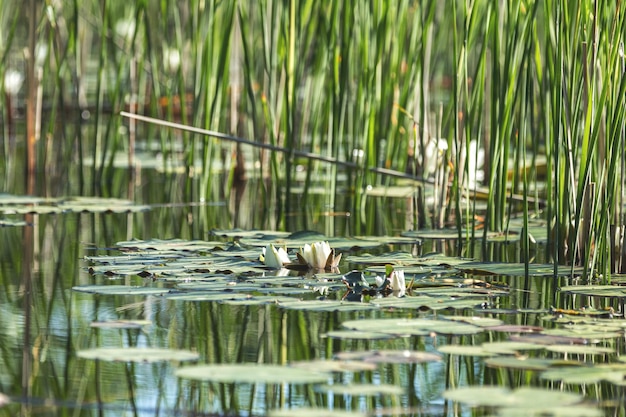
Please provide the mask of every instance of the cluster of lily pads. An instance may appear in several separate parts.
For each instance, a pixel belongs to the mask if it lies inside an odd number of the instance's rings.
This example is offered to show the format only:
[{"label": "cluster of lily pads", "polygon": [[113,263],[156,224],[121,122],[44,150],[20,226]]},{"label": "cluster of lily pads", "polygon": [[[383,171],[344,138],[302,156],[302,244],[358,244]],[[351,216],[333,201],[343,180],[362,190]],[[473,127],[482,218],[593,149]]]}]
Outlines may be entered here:
[{"label": "cluster of lily pads", "polygon": [[[74,287],[75,291],[98,294],[155,295],[174,301],[209,301],[235,305],[272,304],[279,308],[315,311],[379,311],[383,317],[343,321],[340,329],[330,330],[319,337],[346,340],[382,340],[416,337],[473,337],[480,334],[489,335],[483,343],[437,343],[436,352],[405,350],[388,350],[335,352],[333,360],[273,365],[225,364],[183,366],[175,373],[179,378],[228,383],[314,383],[323,392],[349,392],[366,395],[370,387],[328,383],[335,372],[356,372],[381,363],[429,363],[461,356],[475,357],[489,368],[539,373],[539,380],[583,385],[603,382],[621,387],[626,379],[626,367],[620,355],[619,341],[624,337],[626,326],[614,318],[620,315],[616,311],[590,308],[568,310],[552,308],[533,312],[550,326],[512,325],[492,316],[498,314],[497,301],[509,297],[511,289],[499,280],[527,273],[536,278],[572,275],[572,267],[477,262],[471,259],[449,257],[438,254],[417,257],[407,252],[381,252],[381,242],[364,238],[332,239],[313,233],[286,234],[271,232],[215,231],[216,236],[226,237],[228,241],[133,240],[116,244],[120,254],[87,257],[89,273],[110,280],[135,276],[143,278],[141,285],[131,286],[107,282]],[[601,416],[595,404],[584,404],[584,395],[541,388],[508,390],[497,387],[467,387],[445,391],[444,398],[473,406],[493,408],[496,415],[554,414],[554,409],[570,410],[575,406],[579,416]],[[563,286],[560,293],[575,296],[595,297],[602,293],[622,299],[626,296],[619,286]],[[425,311],[474,311],[469,316],[448,314],[414,318],[396,318],[394,313]],[[97,349],[89,349],[78,354],[86,359],[133,360],[128,350],[119,357]],[[161,351],[138,350],[137,361],[163,360]],[[377,383],[371,392],[383,392],[386,387]],[[179,361],[201,359],[186,353]],[[338,269],[347,265],[350,271],[343,275]],[[587,359],[593,356],[604,358],[598,363]],[[530,403],[524,399],[533,395],[537,400]]]}]

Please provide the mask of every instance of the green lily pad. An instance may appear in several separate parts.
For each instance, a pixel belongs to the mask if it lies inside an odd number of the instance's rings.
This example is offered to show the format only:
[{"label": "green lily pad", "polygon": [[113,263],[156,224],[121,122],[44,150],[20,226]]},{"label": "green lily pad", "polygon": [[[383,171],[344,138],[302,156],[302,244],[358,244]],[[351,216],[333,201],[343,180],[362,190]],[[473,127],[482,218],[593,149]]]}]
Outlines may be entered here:
[{"label": "green lily pad", "polygon": [[574,285],[570,286],[564,286],[560,288],[561,292],[568,294],[574,294],[598,297],[612,297],[619,298],[626,297],[626,286],[608,285]]},{"label": "green lily pad", "polygon": [[445,297],[427,296],[423,295],[421,296],[389,297],[372,299],[370,303],[380,308],[409,309],[429,309],[435,311],[449,309],[457,310],[468,309],[474,309],[482,303],[478,298],[457,298]]},{"label": "green lily pad", "polygon": [[482,346],[462,345],[444,345],[437,348],[439,352],[452,355],[465,356],[484,357],[495,356],[497,353],[490,352],[485,350]]},{"label": "green lily pad", "polygon": [[380,332],[401,335],[428,335],[432,333],[451,335],[461,335],[476,334],[485,331],[481,328],[467,323],[442,320],[420,319],[373,319],[355,320],[343,322],[342,326],[349,329],[373,332]]},{"label": "green lily pad", "polygon": [[467,404],[473,406],[501,407],[499,406],[513,407],[539,413],[545,407],[550,407],[565,406],[577,404],[584,400],[584,396],[574,393],[557,391],[548,389],[522,387],[512,391],[499,387],[480,386],[478,387],[467,387],[444,391],[443,397],[450,400]]},{"label": "green lily pad", "polygon": [[280,384],[284,383],[299,384],[317,383],[326,382],[332,374],[328,373],[286,366],[248,363],[246,364],[220,364],[191,366],[180,368],[175,373],[178,378],[225,383],[251,383]]},{"label": "green lily pad", "polygon": [[530,411],[523,407],[517,408],[502,407],[497,410],[497,415],[503,417],[528,417],[529,415],[536,416],[565,417],[602,417],[606,415],[603,410],[592,405],[580,404],[568,406],[555,406],[545,405],[540,408]]},{"label": "green lily pad", "polygon": [[[465,273],[477,275],[524,276],[525,276],[525,265],[521,263],[479,262],[467,262],[456,267]],[[550,264],[529,264],[529,276],[555,277],[554,265]],[[572,274],[572,267],[568,266],[558,265],[556,276],[568,276]],[[574,268],[574,274],[578,274],[582,273],[582,268]]]},{"label": "green lily pad", "polygon": [[205,301],[217,301],[221,302],[231,300],[243,300],[250,298],[251,296],[245,293],[224,292],[214,291],[207,292],[197,291],[191,292],[184,292],[167,294],[165,297],[169,300],[180,301],[194,301],[198,302]]},{"label": "green lily pad", "polygon": [[619,386],[626,386],[626,364],[597,364],[599,365],[569,367],[547,370],[541,374],[541,378],[553,381],[561,381],[568,384],[594,384],[602,381],[606,381]]},{"label": "green lily pad", "polygon": [[162,288],[138,286],[116,285],[85,285],[81,286],[76,286],[72,287],[73,291],[105,295],[161,295],[169,292],[170,290],[166,288]]},{"label": "green lily pad", "polygon": [[546,350],[553,352],[570,354],[595,355],[601,355],[614,353],[615,349],[607,347],[592,346],[586,345],[556,345],[552,346],[547,346]]},{"label": "green lily pad", "polygon": [[318,386],[315,388],[317,392],[326,393],[330,392],[339,395],[366,396],[393,395],[402,395],[405,391],[404,389],[396,385],[382,384],[324,384]]},{"label": "green lily pad", "polygon": [[372,371],[377,369],[377,364],[369,362],[346,360],[312,360],[310,361],[304,361],[294,362],[289,365],[292,367],[301,368],[321,372],[351,372]]},{"label": "green lily pad", "polygon": [[295,408],[279,410],[270,410],[268,413],[268,417],[365,417],[366,414],[350,411],[336,410],[331,410],[323,408],[302,407],[304,408]]},{"label": "green lily pad", "polygon": [[155,348],[137,348],[128,347],[124,348],[96,348],[77,351],[77,356],[84,359],[105,361],[112,362],[144,362],[149,363],[165,361],[194,361],[199,359],[199,353],[183,350],[165,349]]},{"label": "green lily pad", "polygon": [[335,358],[342,360],[353,360],[374,363],[419,363],[440,361],[441,357],[433,353],[420,351],[402,350],[373,350],[369,351],[362,351],[340,352],[335,354]]},{"label": "green lily pad", "polygon": [[445,318],[446,320],[457,321],[468,323],[476,326],[492,328],[494,326],[498,326],[503,324],[502,320],[494,318],[477,316],[446,316]]},{"label": "green lily pad", "polygon": [[0,227],[18,227],[27,226],[30,224],[29,223],[23,220],[13,219],[0,219]]},{"label": "green lily pad", "polygon": [[350,330],[336,330],[328,332],[323,336],[335,339],[347,339],[370,340],[375,340],[390,339],[398,336],[387,333],[375,332],[358,331]]},{"label": "green lily pad", "polygon": [[508,356],[504,357],[497,357],[485,359],[485,364],[490,367],[532,371],[543,371],[555,366],[572,366],[580,364],[580,362],[559,360],[517,357],[511,357]]},{"label": "green lily pad", "polygon": [[356,311],[377,309],[374,305],[356,302],[327,300],[293,300],[295,301],[283,302],[279,302],[278,305],[281,308],[295,310],[320,311]]},{"label": "green lily pad", "polygon": [[482,343],[481,348],[487,352],[496,354],[500,354],[511,355],[530,350],[541,350],[545,348],[545,345],[538,344],[527,342],[503,341],[499,342],[494,342]]},{"label": "green lily pad", "polygon": [[153,323],[149,320],[119,320],[101,321],[91,323],[90,327],[94,328],[125,329],[138,329]]}]

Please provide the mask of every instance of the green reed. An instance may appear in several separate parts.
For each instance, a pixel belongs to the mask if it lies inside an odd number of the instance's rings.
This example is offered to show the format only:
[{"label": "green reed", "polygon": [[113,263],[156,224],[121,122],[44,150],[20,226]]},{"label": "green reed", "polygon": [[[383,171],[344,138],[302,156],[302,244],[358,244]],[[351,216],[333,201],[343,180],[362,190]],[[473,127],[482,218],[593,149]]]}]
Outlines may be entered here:
[{"label": "green reed", "polygon": [[[415,184],[412,228],[455,225],[465,246],[480,233],[509,232],[512,217],[544,217],[549,241],[548,256],[558,263],[585,264],[589,276],[624,270],[623,176],[625,128],[624,5],[605,0],[484,2],[478,1],[415,2],[410,0],[329,2],[264,0],[259,2],[173,1],[128,3],[76,0],[40,8],[37,41],[48,46],[41,82],[45,113],[42,132],[64,150],[64,159],[77,155],[93,159],[90,173],[81,165],[79,175],[92,180],[93,192],[102,193],[120,152],[128,154],[128,166],[134,163],[135,135],[157,145],[166,165],[179,156],[187,173],[182,195],[174,190],[175,199],[212,201],[226,199],[244,178],[262,179],[257,195],[268,226],[292,230],[298,222],[292,214],[305,212],[312,207],[310,195],[319,186],[327,191],[324,204],[330,211],[351,213],[350,233],[375,233],[380,211],[388,207],[368,197],[367,188],[393,185],[400,181],[368,170],[375,166],[405,172],[437,186]],[[128,122],[116,115],[123,109],[291,149],[319,154],[357,164],[355,168],[221,142],[216,139]],[[17,23],[26,13],[5,1],[0,3],[3,32],[0,36],[0,76],[21,60],[26,32]],[[94,108],[95,135],[58,126],[59,115]],[[478,150],[485,152],[484,181],[476,189],[469,179],[475,177]],[[4,173],[13,166],[6,140],[1,164]],[[441,138],[449,147],[434,156],[426,151]],[[39,167],[45,166],[45,141],[38,141]],[[480,209],[479,193],[486,195],[486,210]],[[3,99],[0,109],[5,120],[7,107]],[[530,247],[524,247],[523,259],[529,258]]]}]

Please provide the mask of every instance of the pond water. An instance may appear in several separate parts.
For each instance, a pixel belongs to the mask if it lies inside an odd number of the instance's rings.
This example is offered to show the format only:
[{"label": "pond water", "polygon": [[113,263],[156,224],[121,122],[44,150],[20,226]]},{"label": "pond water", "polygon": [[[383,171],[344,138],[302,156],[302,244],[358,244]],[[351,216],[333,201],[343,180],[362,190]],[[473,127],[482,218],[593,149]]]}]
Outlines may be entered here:
[{"label": "pond water", "polygon": [[[88,186],[61,180],[70,168],[44,180],[37,195],[61,197],[42,200],[25,196],[17,185],[0,198],[1,216],[0,291],[0,390],[11,402],[0,409],[0,415],[56,416],[345,415],[438,416],[467,415],[560,415],[624,415],[624,332],[619,293],[601,294],[562,291],[564,286],[577,283],[571,268],[554,269],[540,243],[533,246],[533,261],[526,271],[518,241],[507,242],[499,236],[460,247],[448,232],[410,231],[410,198],[371,198],[369,202],[378,212],[367,236],[353,236],[347,203],[339,196],[335,207],[325,206],[325,195],[309,196],[304,208],[301,195],[294,194],[288,233],[278,232],[273,206],[265,203],[261,183],[251,178],[238,201],[232,197],[202,201],[186,192],[184,177],[146,169],[130,180],[126,169],[113,169],[101,194],[112,198],[77,199],[67,196],[89,195]],[[326,241],[342,256],[338,270],[270,269],[258,260],[268,243],[286,247],[292,263],[305,244]],[[391,281],[377,282],[376,277],[384,277],[387,263],[404,272],[406,295],[397,298]],[[468,387],[480,387],[482,391],[462,391]],[[572,369],[581,374],[557,372]]]}]

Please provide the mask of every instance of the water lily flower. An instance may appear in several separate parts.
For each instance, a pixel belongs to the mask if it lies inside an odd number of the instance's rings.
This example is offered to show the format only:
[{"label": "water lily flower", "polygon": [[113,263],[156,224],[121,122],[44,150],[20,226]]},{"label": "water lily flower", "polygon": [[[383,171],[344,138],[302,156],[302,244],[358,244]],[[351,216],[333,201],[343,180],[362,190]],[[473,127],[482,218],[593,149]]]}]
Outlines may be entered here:
[{"label": "water lily flower", "polygon": [[269,267],[278,269],[291,262],[289,257],[285,249],[281,247],[277,249],[274,245],[270,243],[266,247],[262,249],[262,253],[260,259],[265,265]]},{"label": "water lily flower", "polygon": [[393,270],[389,278],[392,291],[394,296],[401,297],[405,295],[406,291],[406,285],[405,278],[403,270]]},{"label": "water lily flower", "polygon": [[301,264],[309,265],[307,266],[314,269],[322,269],[329,270],[337,267],[341,258],[341,254],[335,257],[335,252],[330,246],[328,242],[323,242],[316,242],[310,245],[306,243],[297,255]]}]

